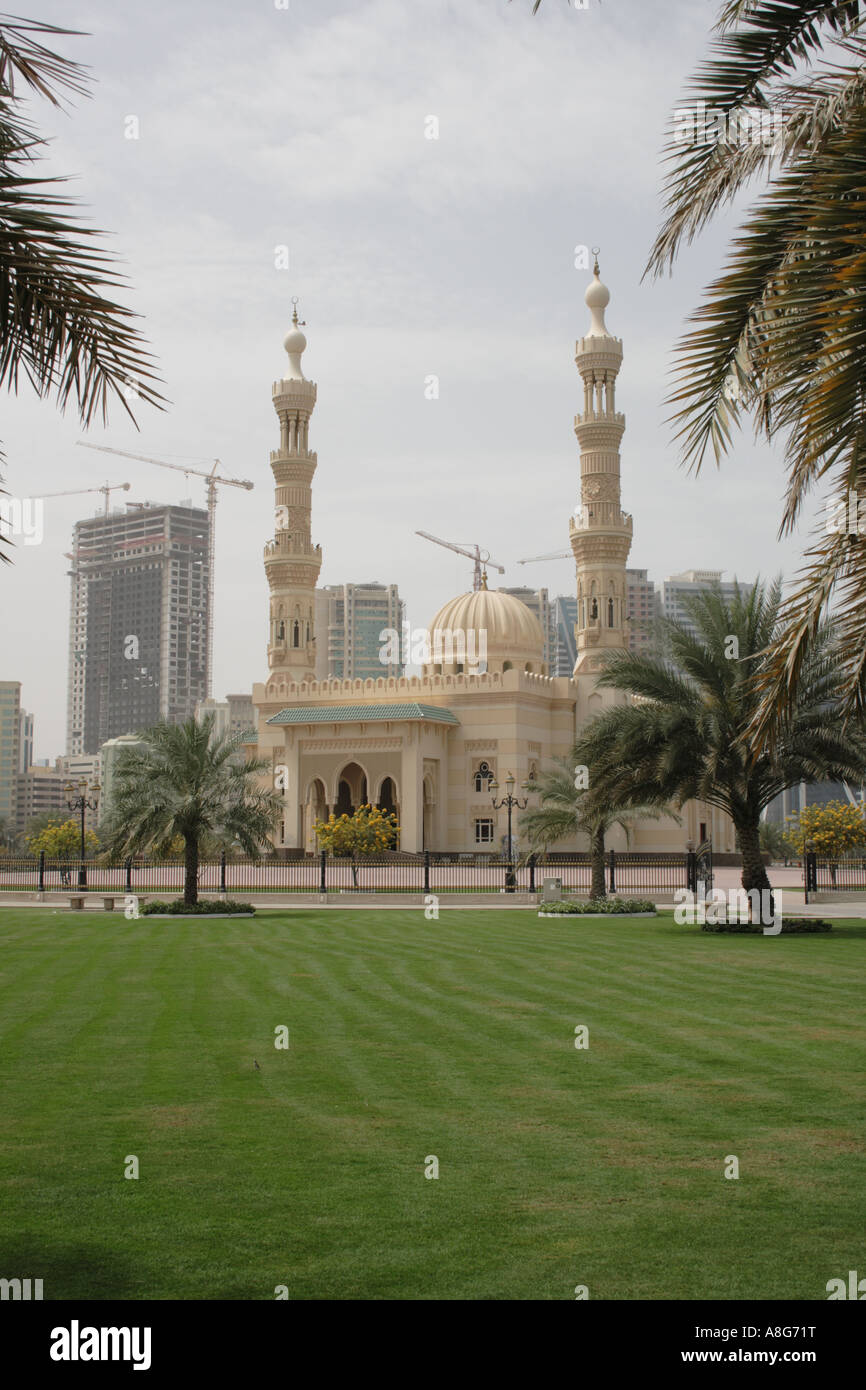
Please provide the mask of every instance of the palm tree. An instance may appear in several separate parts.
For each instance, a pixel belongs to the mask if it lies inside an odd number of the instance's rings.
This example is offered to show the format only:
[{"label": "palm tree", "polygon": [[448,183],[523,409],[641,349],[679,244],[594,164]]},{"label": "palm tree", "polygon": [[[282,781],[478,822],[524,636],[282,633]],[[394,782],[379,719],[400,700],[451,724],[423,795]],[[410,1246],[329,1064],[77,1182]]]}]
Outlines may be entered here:
[{"label": "palm tree", "polygon": [[110,823],[105,829],[107,852],[116,858],[149,851],[165,855],[176,836],[184,840],[184,904],[191,906],[197,904],[200,849],[206,837],[215,837],[225,845],[237,841],[248,854],[257,858],[280,814],[281,798],[274,790],[263,790],[253,784],[271,766],[266,760],[242,761],[237,735],[214,736],[214,714],[209,714],[199,723],[193,718],[178,726],[162,722],[141,734],[142,744],[122,751],[118,758]]},{"label": "palm tree", "polygon": [[[767,439],[785,441],[789,483],[779,533],[792,532],[808,493],[820,483],[841,499],[851,490],[866,498],[866,249],[863,232],[866,209],[866,3],[856,0],[724,0],[711,57],[692,79],[688,103],[677,115],[710,107],[717,140],[679,126],[668,142],[667,213],[646,269],[656,275],[671,267],[681,245],[694,237],[755,176],[764,175],[768,184],[737,230],[724,273],[710,285],[679,350],[679,383],[672,396],[685,462],[698,472],[711,446],[717,464],[730,445],[733,427],[747,414]],[[866,708],[866,558],[863,533],[821,526],[808,550],[800,579],[783,607],[776,651],[761,669],[761,703],[754,714],[753,735],[767,739],[777,714],[794,710],[798,675],[833,599],[840,665],[837,694],[848,711]],[[828,42],[836,46],[835,62],[819,61]]]},{"label": "palm tree", "polygon": [[[24,114],[27,95],[41,97],[58,108],[64,95],[87,95],[86,69],[41,44],[40,38],[75,33],[49,24],[5,17],[0,20],[0,386],[16,392],[20,373],[43,398],[53,395],[62,411],[73,398],[85,428],[98,415],[104,420],[112,397],[134,419],[127,395],[132,394],[162,409],[152,359],[132,321],[136,316],[105,293],[125,284],[112,254],[93,242],[101,233],[73,219],[74,201],[51,190],[63,179],[34,177],[31,171],[45,144]],[[0,559],[9,560],[3,551],[6,541],[0,534]]]},{"label": "palm tree", "polygon": [[762,672],[778,636],[781,585],[757,583],[726,600],[719,586],[683,601],[695,631],[683,623],[665,618],[659,626],[667,644],[659,656],[614,652],[606,661],[598,683],[632,698],[600,715],[588,725],[576,749],[595,782],[622,805],[667,799],[680,808],[688,799],[702,800],[726,813],[734,824],[743,861],[743,889],[771,889],[761,855],[760,820],[762,810],[783,790],[802,781],[860,779],[866,760],[866,745],[860,733],[846,727],[835,703],[839,677],[835,650],[827,626],[820,629],[801,670],[792,713],[775,718],[768,742],[756,747],[748,740],[759,696],[751,671]]},{"label": "palm tree", "polygon": [[818,528],[798,581],[782,609],[777,650],[762,667],[762,702],[756,709],[752,735],[767,739],[778,714],[794,709],[797,676],[832,601],[839,647],[839,696],[845,710],[861,712],[866,708],[866,290],[866,35],[866,0],[722,0],[710,57],[698,68],[674,117],[667,147],[666,214],[650,255],[646,272],[656,276],[671,268],[683,243],[689,244],[753,179],[764,177],[765,187],[735,231],[725,271],[709,286],[678,351],[678,384],[671,397],[685,461],[697,474],[711,449],[717,465],[730,446],[734,428],[748,415],[768,440],[783,440],[788,458],[788,485],[779,534],[792,533],[807,496],[819,483],[840,501],[852,490],[864,501],[856,530]]},{"label": "palm tree", "polygon": [[576,785],[575,769],[585,764],[579,740],[567,758],[554,758],[550,767],[541,770],[537,777],[526,784],[527,792],[540,796],[541,806],[530,808],[520,819],[520,830],[527,835],[533,850],[558,842],[577,833],[587,835],[590,843],[591,878],[590,897],[594,900],[606,897],[605,872],[605,837],[612,824],[619,824],[628,832],[628,822],[661,814],[668,808],[660,804],[656,808],[632,806],[625,815],[612,799],[605,798],[605,788],[583,789]]}]

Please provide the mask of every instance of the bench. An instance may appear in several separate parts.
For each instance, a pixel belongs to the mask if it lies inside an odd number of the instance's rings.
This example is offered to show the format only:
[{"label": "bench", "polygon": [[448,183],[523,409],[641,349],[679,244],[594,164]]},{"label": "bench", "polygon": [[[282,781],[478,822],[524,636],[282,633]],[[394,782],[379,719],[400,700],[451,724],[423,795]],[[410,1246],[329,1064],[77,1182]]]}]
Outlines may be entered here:
[{"label": "bench", "polygon": [[84,910],[85,900],[84,895],[74,895],[70,897],[70,908],[74,910]]}]

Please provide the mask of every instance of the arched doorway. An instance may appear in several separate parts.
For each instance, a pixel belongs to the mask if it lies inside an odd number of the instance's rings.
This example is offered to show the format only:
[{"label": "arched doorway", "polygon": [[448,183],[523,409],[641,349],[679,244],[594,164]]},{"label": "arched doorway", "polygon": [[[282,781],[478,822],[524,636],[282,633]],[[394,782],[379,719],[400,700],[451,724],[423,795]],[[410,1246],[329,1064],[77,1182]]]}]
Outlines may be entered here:
[{"label": "arched doorway", "polygon": [[392,778],[386,776],[383,780],[380,790],[378,803],[379,809],[389,813],[396,813],[396,789]]},{"label": "arched doorway", "polygon": [[433,842],[434,820],[434,811],[435,803],[432,783],[430,777],[425,777],[423,783],[422,834],[422,849],[426,850],[436,848]]},{"label": "arched doorway", "polygon": [[367,780],[362,768],[357,763],[353,762],[346,765],[339,775],[337,800],[335,806],[335,812],[338,817],[343,814],[352,815],[359,806],[366,803],[368,798]]},{"label": "arched doorway", "polygon": [[325,786],[321,779],[315,778],[309,788],[305,810],[305,833],[304,846],[308,851],[315,852],[319,847],[314,827],[317,822],[326,820],[328,815]]}]

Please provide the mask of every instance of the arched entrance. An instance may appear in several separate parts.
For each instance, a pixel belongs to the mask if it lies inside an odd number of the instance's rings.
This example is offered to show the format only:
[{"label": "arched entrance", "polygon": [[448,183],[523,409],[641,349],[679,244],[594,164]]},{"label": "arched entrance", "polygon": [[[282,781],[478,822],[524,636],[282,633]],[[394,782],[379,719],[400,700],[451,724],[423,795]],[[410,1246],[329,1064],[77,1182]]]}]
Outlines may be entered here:
[{"label": "arched entrance", "polygon": [[327,819],[328,812],[324,782],[319,778],[315,778],[310,785],[304,810],[305,824],[304,846],[308,851],[315,852],[319,847],[314,827],[316,823]]},{"label": "arched entrance", "polygon": [[344,814],[351,815],[357,810],[360,805],[366,804],[368,797],[367,780],[362,768],[357,763],[353,762],[346,765],[340,773],[338,781],[338,794],[334,810],[338,817]]},{"label": "arched entrance", "polygon": [[[399,826],[400,818],[400,808],[397,796],[396,784],[392,778],[386,776],[382,781],[377,802],[378,808],[385,813],[395,816]],[[398,830],[394,849],[399,848],[400,835]]]},{"label": "arched entrance", "polygon": [[432,783],[430,777],[425,777],[423,783],[422,841],[422,849],[426,850],[435,848],[434,842],[434,825],[435,803]]}]

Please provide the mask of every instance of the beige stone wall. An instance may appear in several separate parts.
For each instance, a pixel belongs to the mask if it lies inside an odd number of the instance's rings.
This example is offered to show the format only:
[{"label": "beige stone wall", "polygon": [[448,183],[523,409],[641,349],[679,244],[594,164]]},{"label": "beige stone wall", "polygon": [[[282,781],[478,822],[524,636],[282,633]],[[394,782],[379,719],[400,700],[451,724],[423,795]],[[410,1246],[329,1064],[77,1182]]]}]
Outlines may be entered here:
[{"label": "beige stone wall", "polygon": [[[508,828],[505,810],[493,811],[489,792],[476,793],[473,778],[481,759],[487,761],[500,783],[499,800],[508,771],[514,773],[519,789],[533,763],[540,769],[554,757],[567,755],[574,737],[576,717],[583,721],[618,697],[612,692],[596,691],[591,678],[551,678],[513,670],[504,673],[313,682],[293,685],[276,678],[254,688],[253,699],[259,715],[259,756],[287,769],[283,847],[313,848],[310,787],[316,777],[325,783],[327,806],[333,806],[340,774],[348,763],[356,762],[366,775],[368,800],[377,801],[383,777],[392,777],[396,787],[403,849],[420,850],[425,842],[430,849],[474,852],[474,822],[477,816],[495,820],[493,848],[498,848]],[[628,842],[621,829],[611,829],[608,844],[620,850],[681,850],[688,839],[698,843],[703,822],[718,851],[733,851],[733,829],[727,817],[703,803],[690,803],[683,809],[681,825],[669,818],[634,823]],[[267,725],[267,719],[292,705],[362,705],[410,701],[451,709],[460,722],[457,726],[418,721],[360,721],[350,724]],[[587,848],[585,838],[576,836],[556,846],[562,850]]]}]

